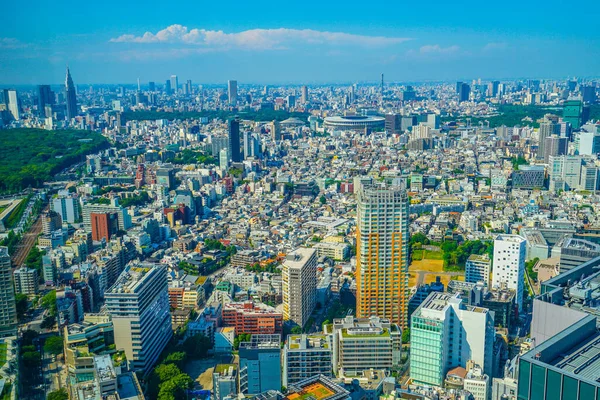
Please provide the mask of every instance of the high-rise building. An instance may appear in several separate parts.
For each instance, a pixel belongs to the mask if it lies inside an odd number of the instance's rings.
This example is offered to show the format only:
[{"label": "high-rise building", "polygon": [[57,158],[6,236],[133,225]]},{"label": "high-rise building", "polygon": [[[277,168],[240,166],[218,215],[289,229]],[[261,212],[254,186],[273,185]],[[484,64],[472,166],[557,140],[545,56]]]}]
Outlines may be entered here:
[{"label": "high-rise building", "polygon": [[596,89],[594,85],[586,85],[581,87],[581,92],[584,103],[592,104],[596,102]]},{"label": "high-rise building", "polygon": [[402,332],[397,325],[388,320],[376,317],[366,318],[356,318],[348,316],[343,319],[334,319],[332,326],[327,328],[327,333],[332,334],[333,356],[333,369],[337,376],[355,376],[369,369],[378,370],[390,370],[399,366],[401,360]]},{"label": "high-rise building", "polygon": [[11,116],[14,120],[20,120],[20,109],[19,105],[18,96],[16,90],[8,89],[4,89],[4,100],[6,108],[9,112]]},{"label": "high-rise building", "polygon": [[408,198],[405,189],[398,186],[372,185],[361,185],[358,192],[357,211],[357,231],[356,236],[357,256],[356,274],[357,290],[357,316],[362,318],[374,316],[385,318],[406,328],[408,321],[408,304],[410,295],[408,287],[408,243],[409,239],[408,222]]},{"label": "high-rise building", "polygon": [[42,214],[42,231],[44,235],[50,235],[55,231],[62,228],[62,219],[60,214],[51,210]]},{"label": "high-rise building", "polygon": [[578,187],[580,183],[582,160],[582,156],[574,156],[562,155],[560,156],[550,156],[548,161],[549,167],[549,190],[553,191],[564,190],[572,190]]},{"label": "high-rise building", "polygon": [[238,384],[238,372],[235,364],[217,364],[214,369],[213,376],[213,386],[214,398],[217,400],[222,400],[235,398],[237,394]]},{"label": "high-rise building", "polygon": [[287,387],[297,382],[317,375],[332,376],[332,349],[327,335],[304,335],[288,335],[285,346],[283,350],[283,386]]},{"label": "high-rise building", "polygon": [[545,154],[545,150],[546,138],[547,138],[553,135],[560,135],[560,125],[554,122],[546,120],[540,124],[538,132],[538,143],[539,141],[537,156],[538,159],[544,159]]},{"label": "high-rise building", "polygon": [[240,380],[240,393],[247,395],[254,395],[262,393],[268,390],[280,390],[282,382],[281,365],[281,335],[274,335],[261,334],[257,335],[252,335],[250,341],[240,343],[239,350]]},{"label": "high-rise building", "polygon": [[46,112],[46,106],[49,106],[53,104],[55,99],[54,94],[51,89],[50,85],[38,85],[37,90],[37,105],[38,115],[42,117],[47,117]]},{"label": "high-rise building", "polygon": [[100,241],[103,239],[105,239],[107,243],[113,235],[117,233],[118,229],[118,214],[115,212],[107,212],[103,213],[90,213],[91,228],[93,241]]},{"label": "high-rise building", "polygon": [[60,196],[53,199],[52,202],[52,210],[59,214],[63,220],[69,223],[73,223],[78,222],[80,218],[79,205],[78,200],[70,196]]},{"label": "high-rise building", "polygon": [[11,266],[11,259],[7,247],[0,247],[0,337],[13,336],[17,334],[17,318],[13,280],[13,276]]},{"label": "high-rise building", "polygon": [[301,89],[301,100],[302,104],[306,104],[308,101],[308,90],[307,86],[302,86]]},{"label": "high-rise building", "polygon": [[284,319],[292,321],[302,327],[305,325],[310,318],[316,304],[317,266],[317,251],[312,248],[298,248],[287,255],[283,263],[282,277],[283,309]]},{"label": "high-rise building", "polygon": [[564,102],[563,107],[563,119],[565,122],[569,122],[574,130],[578,130],[582,124],[586,122],[584,119],[584,109],[583,102],[578,100],[570,100]]},{"label": "high-rise building", "polygon": [[177,75],[171,75],[170,80],[170,87],[173,93],[177,94],[178,92],[179,87],[178,86],[178,79]]},{"label": "high-rise building", "polygon": [[458,94],[459,96],[459,102],[462,102],[469,101],[471,87],[466,83],[461,83],[460,88],[460,90]]},{"label": "high-rise building", "polygon": [[[593,125],[587,130],[583,131],[579,133],[579,146],[578,151],[580,155],[593,155],[600,154],[600,128],[594,125]],[[584,129],[590,125],[584,125]]]},{"label": "high-rise building", "polygon": [[149,90],[150,92],[154,92],[156,88],[155,82],[151,81],[148,84]]},{"label": "high-rise building", "polygon": [[391,134],[398,134],[402,132],[401,125],[401,118],[402,120],[401,114],[397,114],[393,113],[391,114],[386,114],[385,117],[385,129],[386,133]]},{"label": "high-rise building", "polygon": [[28,295],[34,295],[38,293],[39,284],[38,279],[38,274],[36,269],[33,269],[23,266],[14,271],[15,288],[17,293]]},{"label": "high-rise building", "polygon": [[544,149],[544,153],[543,157],[546,164],[549,160],[549,156],[558,156],[567,154],[568,146],[568,140],[566,137],[562,137],[555,135],[553,135],[545,138]]},{"label": "high-rise building", "polygon": [[231,119],[228,124],[229,140],[230,151],[229,152],[232,162],[240,162],[242,161],[240,149],[240,123],[239,119]]},{"label": "high-rise building", "polygon": [[497,288],[503,288],[515,290],[516,292],[515,300],[520,311],[522,310],[525,273],[526,241],[524,238],[518,235],[507,235],[503,234],[496,237],[494,241],[494,247],[492,287]]},{"label": "high-rise building", "polygon": [[282,138],[281,126],[279,122],[280,121],[273,120],[270,127],[272,140],[275,141],[280,141]]},{"label": "high-rise building", "polygon": [[78,113],[77,104],[76,93],[76,89],[71,76],[69,68],[67,66],[66,78],[65,82],[66,98],[66,103],[67,119],[70,120],[76,117]]},{"label": "high-rise building", "polygon": [[229,80],[228,83],[228,103],[231,105],[236,105],[237,103],[237,95],[238,97],[237,90],[237,81],[235,80]]},{"label": "high-rise building", "polygon": [[172,336],[171,318],[168,293],[167,272],[163,266],[150,264],[129,265],[121,274],[112,287],[105,292],[106,307],[113,320],[115,344],[117,349],[124,350],[130,368],[135,371],[149,372]]},{"label": "high-rise building", "polygon": [[410,340],[411,344],[410,361],[410,376],[413,381],[435,386],[441,386],[449,369],[459,366],[463,368],[467,367],[467,362],[471,361],[483,367],[484,373],[490,376],[493,368],[493,348],[495,336],[494,318],[487,308],[465,305],[459,294],[432,292],[411,316]]},{"label": "high-rise building", "polygon": [[165,93],[169,95],[172,93],[171,82],[170,80],[166,80],[165,85]]}]

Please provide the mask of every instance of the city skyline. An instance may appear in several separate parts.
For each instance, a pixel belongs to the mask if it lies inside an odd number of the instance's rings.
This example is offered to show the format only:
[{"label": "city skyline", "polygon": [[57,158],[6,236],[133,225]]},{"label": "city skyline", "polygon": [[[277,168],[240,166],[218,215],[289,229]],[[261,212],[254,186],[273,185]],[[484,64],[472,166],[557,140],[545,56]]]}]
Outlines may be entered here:
[{"label": "city skyline", "polygon": [[[280,5],[267,1],[257,5],[185,4],[167,15],[151,5],[109,3],[101,9],[94,9],[94,18],[80,18],[69,12],[69,2],[49,7],[42,5],[28,9],[9,8],[3,15],[0,30],[0,84],[24,84],[59,83],[63,78],[66,64],[75,72],[77,83],[111,83],[162,81],[173,74],[202,83],[220,83],[232,79],[249,83],[330,83],[375,81],[382,71],[388,81],[448,81],[479,77],[486,79],[592,77],[600,70],[598,30],[593,24],[581,24],[575,31],[568,22],[554,18],[562,11],[559,1],[542,4],[507,4],[488,18],[474,18],[475,2],[461,8],[435,1],[424,15],[416,5],[404,4],[393,5],[371,4],[373,12],[365,18],[353,8],[334,2],[325,5],[310,1],[301,5]],[[600,7],[592,2],[583,2],[586,13],[592,19],[600,13]],[[33,26],[31,13],[45,16],[44,23]]]}]

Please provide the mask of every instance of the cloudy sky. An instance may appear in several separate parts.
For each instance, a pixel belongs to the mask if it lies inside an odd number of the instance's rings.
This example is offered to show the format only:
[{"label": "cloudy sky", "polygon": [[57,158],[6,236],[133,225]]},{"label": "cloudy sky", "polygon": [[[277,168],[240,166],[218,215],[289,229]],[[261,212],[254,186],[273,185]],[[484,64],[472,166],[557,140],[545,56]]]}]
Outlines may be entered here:
[{"label": "cloudy sky", "polygon": [[0,16],[0,85],[58,83],[64,80],[65,65],[69,64],[75,83],[133,83],[137,80],[163,82],[173,73],[181,80],[191,79],[196,83],[221,83],[234,78],[241,83],[339,83],[377,81],[382,72],[390,82],[455,80],[479,78],[555,78],[600,76],[600,1],[582,0],[575,5],[560,0],[486,2],[469,0],[416,2],[375,0],[367,2],[310,0],[296,1],[173,1],[169,2],[108,0],[97,2],[32,0],[26,3],[11,2],[3,6]]}]

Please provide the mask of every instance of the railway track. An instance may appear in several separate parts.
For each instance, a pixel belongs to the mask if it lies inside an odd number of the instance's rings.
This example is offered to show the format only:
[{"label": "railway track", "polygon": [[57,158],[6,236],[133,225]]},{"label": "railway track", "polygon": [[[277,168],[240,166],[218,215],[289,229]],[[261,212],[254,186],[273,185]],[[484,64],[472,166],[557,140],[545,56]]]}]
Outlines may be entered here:
[{"label": "railway track", "polygon": [[38,235],[42,232],[42,223],[41,212],[34,223],[28,231],[24,234],[15,251],[11,258],[12,262],[13,268],[17,268],[21,266],[25,261],[28,254],[31,249],[35,244],[37,240]]}]

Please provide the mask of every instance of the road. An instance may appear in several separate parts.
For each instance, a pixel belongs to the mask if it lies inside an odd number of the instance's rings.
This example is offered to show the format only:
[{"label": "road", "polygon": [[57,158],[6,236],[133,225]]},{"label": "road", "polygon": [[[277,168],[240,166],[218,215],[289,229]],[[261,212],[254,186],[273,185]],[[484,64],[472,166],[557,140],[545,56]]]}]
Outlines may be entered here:
[{"label": "road", "polygon": [[17,246],[16,250],[12,256],[12,264],[14,268],[20,267],[24,262],[31,249],[35,244],[37,240],[38,235],[42,232],[42,221],[41,216],[38,216],[35,222],[28,231],[23,237]]}]

